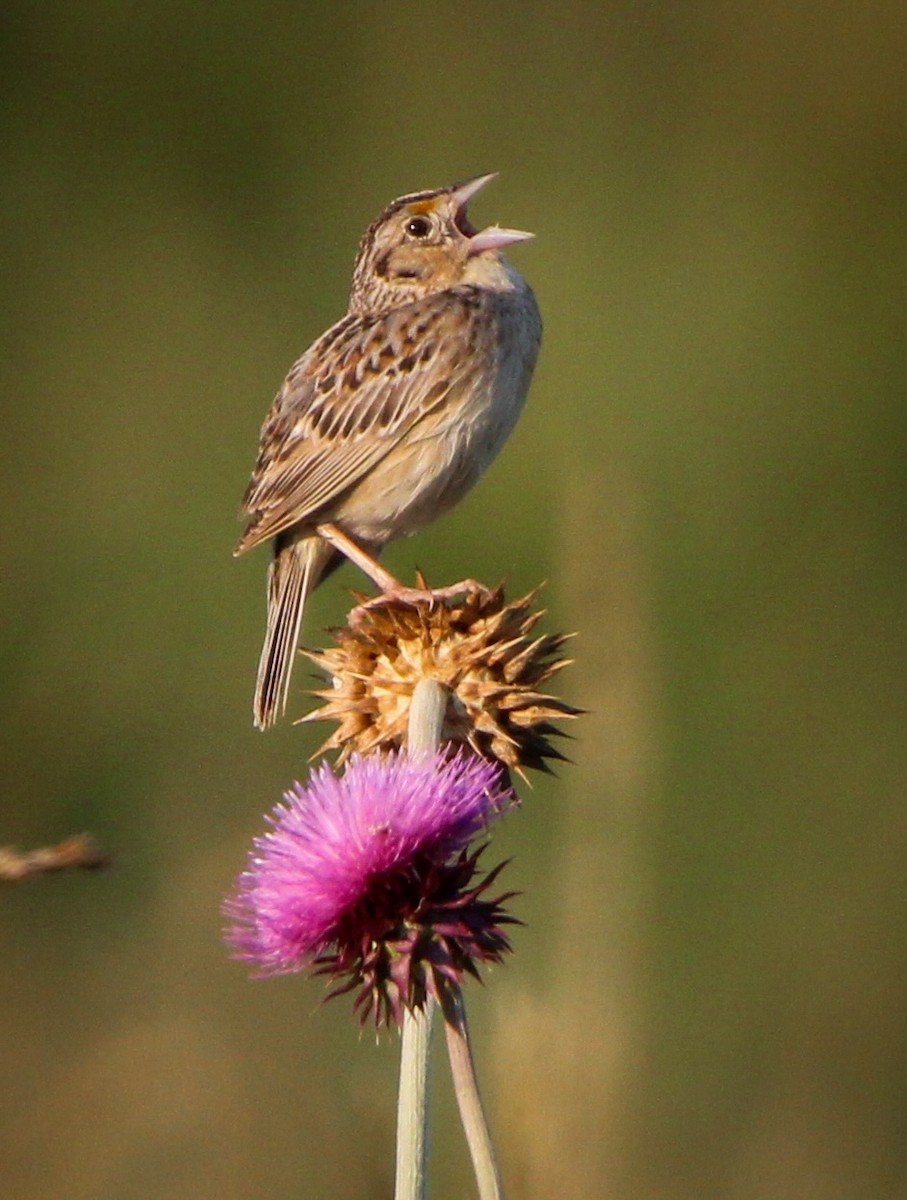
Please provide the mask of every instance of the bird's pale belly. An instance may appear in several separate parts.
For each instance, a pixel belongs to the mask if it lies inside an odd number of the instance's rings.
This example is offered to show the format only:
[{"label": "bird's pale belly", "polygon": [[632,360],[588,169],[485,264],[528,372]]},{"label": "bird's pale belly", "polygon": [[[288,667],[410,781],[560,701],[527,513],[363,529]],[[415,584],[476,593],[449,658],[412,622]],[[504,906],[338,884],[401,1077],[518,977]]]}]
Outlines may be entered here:
[{"label": "bird's pale belly", "polygon": [[473,487],[503,446],[519,416],[526,390],[524,385],[519,391],[511,386],[509,395],[502,395],[499,387],[491,397],[489,388],[466,408],[460,408],[456,422],[441,414],[436,421],[419,428],[401,443],[359,484],[338,509],[336,520],[352,535],[369,544],[378,545],[414,533],[455,504]]}]

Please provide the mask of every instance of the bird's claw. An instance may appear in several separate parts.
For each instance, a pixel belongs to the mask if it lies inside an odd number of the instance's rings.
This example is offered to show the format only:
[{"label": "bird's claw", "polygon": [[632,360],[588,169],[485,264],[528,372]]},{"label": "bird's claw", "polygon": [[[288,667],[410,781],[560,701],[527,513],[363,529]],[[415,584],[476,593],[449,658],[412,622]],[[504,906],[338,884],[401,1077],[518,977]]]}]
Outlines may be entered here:
[{"label": "bird's claw", "polygon": [[[414,607],[427,606],[429,611],[433,609],[436,602],[449,600],[460,594],[476,593],[486,598],[492,595],[493,589],[473,579],[464,579],[454,584],[436,588],[427,586],[411,587],[402,584],[388,589],[376,596],[361,602],[350,612],[348,620],[351,628],[359,628],[371,610],[393,604],[400,604]],[[425,583],[420,575],[420,582]]]}]

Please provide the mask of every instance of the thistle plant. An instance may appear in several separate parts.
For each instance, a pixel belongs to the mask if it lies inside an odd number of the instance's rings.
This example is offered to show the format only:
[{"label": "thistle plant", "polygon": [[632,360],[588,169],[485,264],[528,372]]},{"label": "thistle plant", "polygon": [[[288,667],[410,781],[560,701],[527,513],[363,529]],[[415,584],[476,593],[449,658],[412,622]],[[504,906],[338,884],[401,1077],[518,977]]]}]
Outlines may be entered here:
[{"label": "thistle plant", "polygon": [[353,756],[339,777],[325,763],[314,771],[306,787],[296,784],[269,818],[270,829],[254,843],[249,862],[224,910],[233,922],[227,935],[235,953],[265,975],[309,969],[332,980],[332,995],[353,991],[360,1021],[402,1026],[404,1011],[423,1008],[428,996],[440,1002],[446,986],[470,974],[478,978],[480,962],[498,962],[510,947],[502,927],[513,922],[502,907],[510,895],[489,896],[500,867],[483,875],[478,863],[484,846],[470,846],[515,801],[511,790],[501,785],[500,767],[463,752],[413,758],[399,751],[367,758]]},{"label": "thistle plant", "polygon": [[511,947],[506,930],[517,921],[506,908],[515,893],[498,889],[503,862],[485,869],[483,860],[494,821],[518,805],[510,784],[510,770],[547,769],[547,759],[562,757],[552,744],[556,720],[580,711],[547,694],[544,686],[562,665],[563,636],[532,634],[541,613],[532,609],[533,595],[508,605],[501,590],[470,590],[462,600],[417,605],[391,600],[356,611],[350,625],[334,632],[334,648],[305,652],[327,675],[331,686],[316,693],[324,703],[304,720],[333,720],[338,724],[321,749],[338,751],[337,771],[324,762],[314,769],[306,785],[295,784],[272,813],[223,909],[229,921],[225,936],[235,955],[261,976],[307,970],[328,979],[329,997],[350,993],[360,1022],[403,1029],[398,1126],[397,1200],[425,1197],[429,1025],[436,1006],[443,1015],[455,1088],[482,1200],[502,1197],[503,1190],[476,1082],[462,989],[466,976],[479,977],[482,965],[500,962]]}]

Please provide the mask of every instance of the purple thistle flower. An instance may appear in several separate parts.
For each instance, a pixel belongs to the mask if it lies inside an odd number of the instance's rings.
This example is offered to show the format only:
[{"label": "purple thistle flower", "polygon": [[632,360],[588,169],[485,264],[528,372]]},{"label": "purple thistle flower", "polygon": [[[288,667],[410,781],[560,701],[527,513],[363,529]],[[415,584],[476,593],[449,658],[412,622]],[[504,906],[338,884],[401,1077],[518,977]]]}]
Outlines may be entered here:
[{"label": "purple thistle flower", "polygon": [[476,882],[478,851],[470,852],[467,845],[494,818],[516,802],[511,790],[502,785],[500,767],[469,752],[413,759],[402,753],[351,759],[341,777],[324,764],[313,772],[307,786],[294,785],[268,819],[271,829],[255,840],[248,864],[223,910],[232,922],[225,935],[236,956],[257,966],[259,974],[289,973],[311,967],[338,982],[332,995],[357,989],[356,1006],[363,1021],[372,1013],[377,1024],[402,1020],[403,1008],[421,1007],[428,993],[439,997],[446,980],[456,982],[467,972],[477,976],[477,961],[499,960],[509,944],[499,926],[512,922],[500,906],[512,893],[490,900],[483,897],[501,867]]}]

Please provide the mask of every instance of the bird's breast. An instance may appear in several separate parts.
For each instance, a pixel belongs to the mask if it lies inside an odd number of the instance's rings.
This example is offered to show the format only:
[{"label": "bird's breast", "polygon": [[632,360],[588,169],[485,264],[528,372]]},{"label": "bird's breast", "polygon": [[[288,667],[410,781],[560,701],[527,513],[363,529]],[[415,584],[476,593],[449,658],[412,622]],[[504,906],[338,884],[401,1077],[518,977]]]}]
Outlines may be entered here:
[{"label": "bird's breast", "polygon": [[348,495],[336,517],[354,535],[371,544],[380,544],[417,531],[458,502],[479,479],[503,447],[522,411],[539,349],[542,326],[532,292],[525,283],[517,294],[490,295],[460,344],[446,347],[451,386],[442,405],[428,406],[425,414]]}]

